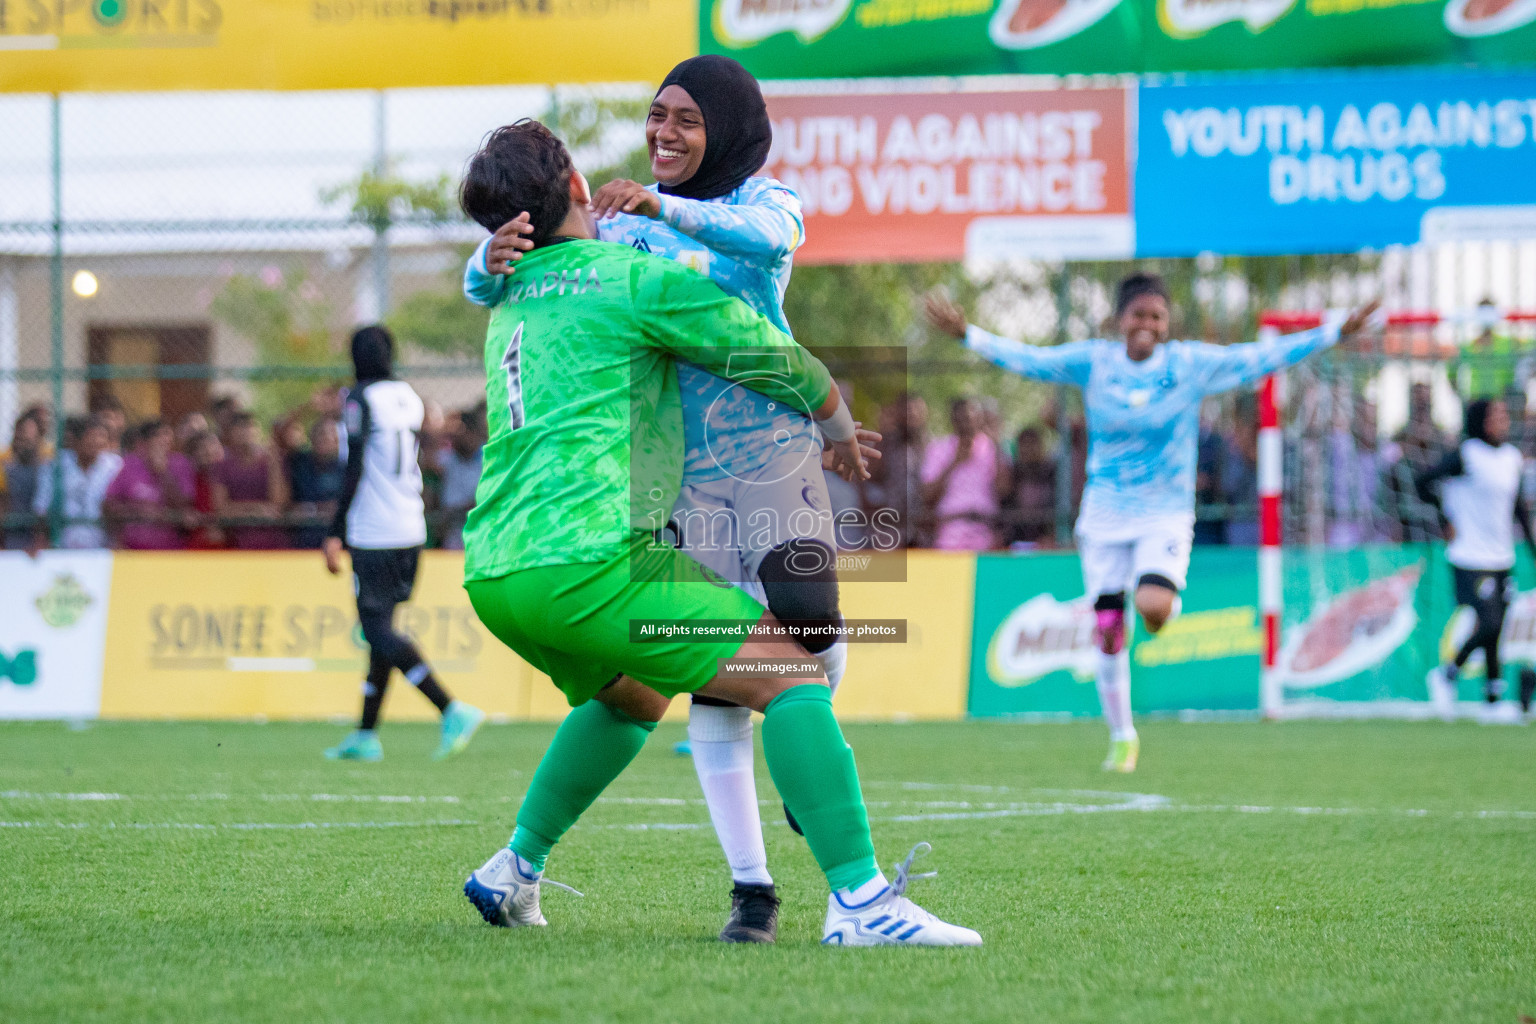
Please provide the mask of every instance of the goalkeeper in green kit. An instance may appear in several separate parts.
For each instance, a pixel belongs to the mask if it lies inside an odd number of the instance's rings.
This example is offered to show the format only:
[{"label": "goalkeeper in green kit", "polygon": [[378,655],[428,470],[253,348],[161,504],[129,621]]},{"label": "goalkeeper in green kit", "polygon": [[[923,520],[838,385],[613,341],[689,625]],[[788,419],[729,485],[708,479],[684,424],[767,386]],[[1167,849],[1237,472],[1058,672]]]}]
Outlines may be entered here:
[{"label": "goalkeeper in green kit", "polygon": [[[859,480],[868,475],[854,423],[823,365],[767,320],[687,267],[596,239],[588,187],[560,141],[535,121],[495,130],[470,163],[460,193],[465,212],[492,232],[525,211],[540,229],[489,323],[485,352],[489,430],[477,500],[465,530],[466,590],[485,626],[560,687],[572,706],[531,779],[511,842],[470,875],[463,891],[489,923],[505,926],[544,925],[538,897],[546,858],[556,843],[637,754],[674,696],[698,692],[763,712],[763,747],[772,778],[831,886],[823,943],[850,945],[979,945],[978,933],[940,921],[905,898],[912,853],[889,882],[877,866],[853,758],[833,714],[826,679],[804,649],[775,630],[774,617],[757,602],[657,538],[679,493],[683,460],[682,423],[674,360],[689,361],[814,416],[831,442],[836,467]],[[728,619],[755,625],[746,638],[637,640],[639,625]],[[757,677],[732,671],[758,659],[800,659],[808,667],[790,677]]]}]

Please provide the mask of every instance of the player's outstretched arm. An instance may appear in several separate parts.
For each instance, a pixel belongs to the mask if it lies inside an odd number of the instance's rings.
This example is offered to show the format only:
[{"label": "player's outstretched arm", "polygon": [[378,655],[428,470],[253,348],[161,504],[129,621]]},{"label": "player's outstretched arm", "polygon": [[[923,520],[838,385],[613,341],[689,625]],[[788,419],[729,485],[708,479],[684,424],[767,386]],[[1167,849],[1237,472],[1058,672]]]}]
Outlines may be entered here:
[{"label": "player's outstretched arm", "polygon": [[1340,325],[1327,325],[1265,341],[1222,346],[1201,344],[1197,349],[1199,359],[1205,364],[1206,374],[1206,393],[1217,393],[1255,382],[1280,369],[1294,364],[1360,332],[1381,303],[1374,300],[1352,312]]},{"label": "player's outstretched arm", "polygon": [[1092,351],[1089,343],[1077,342],[1049,347],[1031,345],[992,334],[968,323],[963,309],[955,303],[939,288],[924,297],[925,314],[934,328],[959,340],[991,362],[1020,376],[1047,381],[1085,386],[1091,369]]},{"label": "player's outstretched arm", "polygon": [[533,248],[531,223],[525,211],[479,245],[466,263],[463,286],[464,294],[469,301],[484,307],[491,307],[499,303],[505,293],[508,279],[515,271],[515,263],[526,252]]},{"label": "player's outstretched arm", "polygon": [[713,251],[739,262],[766,269],[777,268],[790,258],[804,240],[804,224],[800,201],[793,191],[782,185],[749,181],[743,188],[755,189],[748,202],[732,204],[709,202],[668,195],[659,195],[659,219]]},{"label": "player's outstretched arm", "polygon": [[850,479],[868,479],[868,471],[853,419],[822,362],[749,306],[724,292],[715,283],[672,262],[649,261],[636,265],[635,310],[645,342],[686,361],[776,399],[816,420],[835,450],[834,463],[839,473]]},{"label": "player's outstretched arm", "polygon": [[[830,374],[820,360],[744,302],[726,293],[710,280],[670,261],[650,260],[636,266],[635,309],[645,343],[667,351],[682,360],[780,400],[809,416],[823,405],[835,391]],[[771,372],[763,372],[766,363],[771,363]]]}]

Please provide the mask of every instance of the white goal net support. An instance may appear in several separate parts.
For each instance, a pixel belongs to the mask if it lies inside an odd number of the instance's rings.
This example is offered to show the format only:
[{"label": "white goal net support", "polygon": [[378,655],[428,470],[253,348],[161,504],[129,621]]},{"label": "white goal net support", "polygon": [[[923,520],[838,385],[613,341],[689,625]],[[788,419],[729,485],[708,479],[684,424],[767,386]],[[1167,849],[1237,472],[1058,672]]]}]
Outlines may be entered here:
[{"label": "white goal net support", "polygon": [[[1510,406],[1512,442],[1536,456],[1536,388],[1536,312],[1484,307],[1457,314],[1402,311],[1379,314],[1369,329],[1346,345],[1267,380],[1259,389],[1257,462],[1259,535],[1258,594],[1264,633],[1260,701],[1265,717],[1428,717],[1433,714],[1425,674],[1452,654],[1471,631],[1470,610],[1456,608],[1439,514],[1419,496],[1414,480],[1460,441],[1462,408],[1473,397],[1498,398]],[[1501,644],[1507,679],[1536,662],[1536,589],[1521,589],[1511,604]],[[1343,312],[1267,312],[1260,317],[1260,338],[1307,329]],[[1458,715],[1484,714],[1481,655],[1475,655],[1462,676]],[[1520,542],[1516,578],[1536,588],[1536,570]],[[1536,484],[1528,463],[1527,497]]]}]

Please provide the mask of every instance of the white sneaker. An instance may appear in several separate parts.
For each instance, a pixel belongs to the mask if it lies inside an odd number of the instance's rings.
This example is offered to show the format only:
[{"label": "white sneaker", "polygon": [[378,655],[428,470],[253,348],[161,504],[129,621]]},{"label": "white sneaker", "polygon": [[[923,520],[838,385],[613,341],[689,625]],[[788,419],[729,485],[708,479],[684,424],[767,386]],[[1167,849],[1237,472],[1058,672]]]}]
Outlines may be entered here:
[{"label": "white sneaker", "polygon": [[1437,666],[1426,673],[1426,684],[1432,705],[1437,715],[1443,720],[1449,722],[1455,718],[1458,691],[1457,680],[1450,677],[1442,666]]},{"label": "white sneaker", "polygon": [[1490,725],[1517,725],[1522,724],[1522,715],[1517,705],[1507,701],[1500,701],[1493,703],[1483,702],[1478,711],[1478,719],[1481,724]]},{"label": "white sneaker", "polygon": [[497,854],[469,876],[464,886],[464,893],[488,924],[504,927],[547,926],[547,921],[540,911],[540,887],[551,884],[580,896],[579,892],[564,884],[543,879],[541,875],[527,875],[520,869],[517,858],[509,848],[502,848]]},{"label": "white sneaker", "polygon": [[911,879],[933,877],[933,872],[913,876],[909,870],[917,856],[932,848],[926,843],[918,843],[897,868],[895,881],[870,900],[856,906],[848,906],[836,893],[830,894],[822,944],[849,946],[980,946],[982,937],[973,930],[944,922],[915,904],[903,895]]}]

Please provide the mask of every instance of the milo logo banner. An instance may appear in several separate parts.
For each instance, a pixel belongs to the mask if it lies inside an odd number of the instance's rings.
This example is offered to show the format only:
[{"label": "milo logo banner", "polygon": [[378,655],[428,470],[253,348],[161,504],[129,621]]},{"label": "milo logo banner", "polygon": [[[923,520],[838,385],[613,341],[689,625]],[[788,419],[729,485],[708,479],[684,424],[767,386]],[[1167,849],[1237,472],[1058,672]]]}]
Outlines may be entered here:
[{"label": "milo logo banner", "polygon": [[[1282,710],[1293,715],[1428,714],[1425,672],[1452,656],[1472,631],[1471,611],[1454,606],[1450,573],[1441,545],[1381,546],[1344,550],[1287,548],[1284,563],[1284,639],[1276,674]],[[969,706],[972,716],[1097,716],[1092,602],[1084,593],[1075,555],[982,556],[978,559]],[[1257,608],[1256,554],[1253,549],[1195,548],[1182,616],[1151,638],[1138,625],[1131,650],[1133,709],[1138,713],[1258,711],[1261,638]],[[1536,663],[1536,589],[1515,593],[1504,627],[1502,654],[1507,665]],[[1474,655],[1463,674],[1462,700],[1475,700],[1482,689],[1481,654]],[[1523,553],[1516,578],[1534,579]]]},{"label": "milo logo banner", "polygon": [[[977,562],[975,614],[968,711],[972,716],[1096,716],[1100,712],[1094,681],[1097,653],[1093,640],[1094,615],[1091,598],[1084,594],[1078,558],[1071,554],[981,555]],[[1132,705],[1136,712],[1257,711],[1259,659],[1262,643],[1257,607],[1256,557],[1252,549],[1196,548],[1182,615],[1154,638],[1138,627],[1131,649],[1133,672]]]},{"label": "milo logo banner", "polygon": [[701,0],[699,7],[701,49],[733,55],[762,78],[963,75],[1010,73],[1048,74],[1273,69],[1350,65],[1536,63],[1536,0],[1194,0]]},{"label": "milo logo banner", "polygon": [[112,556],[107,552],[69,552],[47,551],[32,559],[22,552],[0,552],[0,672],[0,718],[95,718],[99,711]]}]

